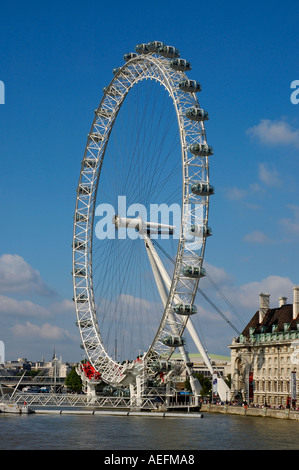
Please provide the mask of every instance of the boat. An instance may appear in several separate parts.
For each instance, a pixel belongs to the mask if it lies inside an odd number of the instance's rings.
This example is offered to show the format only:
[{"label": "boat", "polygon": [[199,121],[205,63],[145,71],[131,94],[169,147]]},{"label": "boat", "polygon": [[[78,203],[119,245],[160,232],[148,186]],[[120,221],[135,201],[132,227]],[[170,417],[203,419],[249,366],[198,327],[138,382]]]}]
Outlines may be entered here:
[{"label": "boat", "polygon": [[6,413],[23,414],[29,414],[34,412],[32,408],[30,408],[26,403],[22,404],[12,403],[4,401],[0,402],[0,412]]},{"label": "boat", "polygon": [[23,404],[19,404],[15,402],[14,402],[13,398],[15,393],[25,374],[25,371],[21,378],[14,390],[14,391],[10,397],[6,399],[4,396],[2,388],[1,383],[0,384],[1,393],[2,397],[2,401],[0,401],[0,412],[6,413],[23,414],[29,414],[34,412],[32,408],[31,408],[24,402]]}]

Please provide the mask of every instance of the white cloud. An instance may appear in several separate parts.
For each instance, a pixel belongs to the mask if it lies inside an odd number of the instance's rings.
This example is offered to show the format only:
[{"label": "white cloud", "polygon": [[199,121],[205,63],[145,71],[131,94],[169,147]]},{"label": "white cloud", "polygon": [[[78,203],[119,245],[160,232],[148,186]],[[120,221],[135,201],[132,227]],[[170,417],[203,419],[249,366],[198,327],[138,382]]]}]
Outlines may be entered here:
[{"label": "white cloud", "polygon": [[30,300],[18,300],[8,296],[0,295],[0,317],[5,318],[7,322],[10,316],[15,316],[27,318],[49,318],[62,313],[74,313],[74,319],[75,315],[74,305],[72,301],[65,299],[60,302],[56,302],[49,305],[45,307],[33,302]]},{"label": "white cloud", "polygon": [[0,292],[4,293],[11,292],[17,293],[18,292],[35,292],[44,295],[50,295],[52,292],[45,284],[41,278],[40,273],[29,265],[22,257],[16,254],[3,254],[0,258]]},{"label": "white cloud", "polygon": [[288,205],[287,207],[293,211],[293,217],[291,218],[284,218],[280,220],[280,223],[287,231],[289,233],[291,232],[295,234],[299,234],[299,206],[295,205]]},{"label": "white cloud", "polygon": [[[280,187],[282,184],[278,171],[273,167],[271,168],[266,164],[261,162],[258,166],[258,170],[257,181],[253,182],[249,185],[248,189],[233,187],[225,189],[225,197],[229,200],[236,201],[240,201],[253,194],[264,193],[267,187]],[[247,204],[248,207],[255,209],[259,208],[259,206],[252,204]]]},{"label": "white cloud", "polygon": [[[205,267],[209,275],[225,297],[235,308],[246,322],[251,318],[258,309],[259,303],[259,294],[262,292],[271,294],[272,304],[273,308],[277,307],[279,297],[284,296],[288,297],[290,303],[292,303],[293,289],[294,284],[289,278],[276,275],[271,275],[259,281],[253,281],[245,284],[237,285],[236,280],[223,269],[212,266],[205,263]],[[200,282],[199,286],[215,303],[221,309],[220,297],[217,293],[214,286],[210,283],[208,278],[203,278]],[[226,311],[233,313],[226,302],[225,307]],[[201,299],[198,294],[197,302]],[[228,313],[228,318],[232,317]],[[218,275],[221,273],[220,278]]]},{"label": "white cloud", "polygon": [[259,166],[259,179],[268,186],[279,186],[281,185],[281,181],[277,170],[273,168],[271,169],[264,163],[260,163]]},{"label": "white cloud", "polygon": [[244,241],[252,243],[263,244],[268,244],[272,242],[270,238],[267,235],[260,231],[254,231],[248,234],[244,237]]},{"label": "white cloud", "polygon": [[241,307],[252,308],[255,304],[255,310],[253,307],[252,315],[258,310],[259,302],[259,294],[263,292],[270,294],[270,308],[278,307],[278,301],[279,297],[284,296],[288,297],[288,302],[292,303],[292,291],[294,283],[288,278],[275,275],[271,275],[260,281],[256,281],[242,285],[235,291],[235,299]]},{"label": "white cloud", "polygon": [[34,303],[29,300],[17,300],[8,296],[0,295],[0,316],[7,316],[14,315],[26,317],[48,317],[50,314],[48,309],[44,307]]},{"label": "white cloud", "polygon": [[299,129],[296,129],[291,126],[284,120],[280,120],[272,121],[268,119],[262,119],[259,124],[247,130],[247,134],[251,136],[252,138],[257,139],[260,143],[268,145],[292,145],[299,149]]},{"label": "white cloud", "polygon": [[29,322],[26,322],[25,325],[20,324],[14,325],[11,329],[16,337],[26,338],[27,340],[32,339],[36,339],[53,340],[57,341],[69,337],[68,331],[64,329],[57,326],[46,323],[40,326],[33,324]]},{"label": "white cloud", "polygon": [[247,190],[238,188],[237,187],[233,187],[228,189],[227,188],[226,196],[228,200],[240,200],[247,196]]}]

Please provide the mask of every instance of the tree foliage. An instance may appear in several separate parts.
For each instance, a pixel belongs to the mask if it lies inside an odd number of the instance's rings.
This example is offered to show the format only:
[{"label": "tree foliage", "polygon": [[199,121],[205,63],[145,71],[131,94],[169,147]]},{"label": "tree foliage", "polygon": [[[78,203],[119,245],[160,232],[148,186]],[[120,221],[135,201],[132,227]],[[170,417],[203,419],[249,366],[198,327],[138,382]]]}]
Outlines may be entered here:
[{"label": "tree foliage", "polygon": [[75,367],[73,367],[69,374],[67,376],[65,382],[65,384],[69,390],[74,392],[79,393],[82,391],[82,381],[78,374],[76,372]]}]

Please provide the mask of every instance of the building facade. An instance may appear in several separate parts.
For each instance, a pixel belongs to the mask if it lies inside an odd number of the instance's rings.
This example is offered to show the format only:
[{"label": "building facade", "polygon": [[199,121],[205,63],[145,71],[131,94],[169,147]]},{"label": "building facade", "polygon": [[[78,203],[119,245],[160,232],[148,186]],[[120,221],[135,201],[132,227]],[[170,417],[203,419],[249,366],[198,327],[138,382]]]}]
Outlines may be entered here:
[{"label": "building facade", "polygon": [[231,394],[231,400],[245,401],[260,406],[283,407],[297,407],[296,401],[299,394],[298,381],[299,375],[299,286],[294,286],[293,304],[287,304],[287,297],[281,297],[277,308],[269,308],[269,294],[260,293],[260,302],[259,309],[252,318],[238,338],[234,338],[230,346],[231,352],[231,375],[232,379]]}]

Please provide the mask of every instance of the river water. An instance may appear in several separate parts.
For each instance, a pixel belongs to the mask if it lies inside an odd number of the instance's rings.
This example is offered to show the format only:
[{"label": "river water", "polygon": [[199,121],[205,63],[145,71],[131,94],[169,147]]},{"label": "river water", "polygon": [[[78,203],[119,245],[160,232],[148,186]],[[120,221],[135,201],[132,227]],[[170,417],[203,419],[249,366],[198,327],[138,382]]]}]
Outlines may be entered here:
[{"label": "river water", "polygon": [[153,450],[173,451],[184,450],[192,451],[209,450],[299,450],[299,422],[277,419],[204,413],[202,418],[150,417],[128,416],[90,415],[45,414],[17,415],[0,413],[0,450],[95,450],[109,451],[124,450],[128,451]]}]

